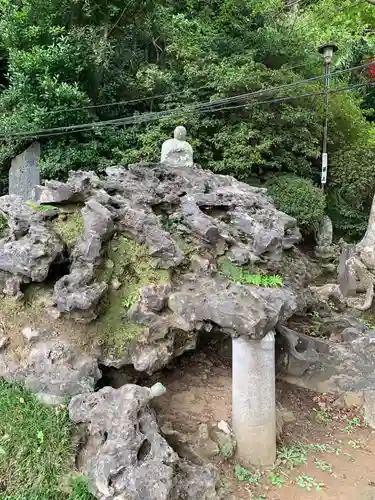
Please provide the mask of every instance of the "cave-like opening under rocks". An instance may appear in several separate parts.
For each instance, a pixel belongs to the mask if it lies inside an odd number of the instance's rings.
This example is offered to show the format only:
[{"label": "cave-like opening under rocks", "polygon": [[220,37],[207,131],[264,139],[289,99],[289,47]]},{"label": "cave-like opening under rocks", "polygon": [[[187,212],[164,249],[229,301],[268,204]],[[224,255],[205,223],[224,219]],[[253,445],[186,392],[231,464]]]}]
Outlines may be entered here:
[{"label": "cave-like opening under rocks", "polygon": [[57,258],[50,266],[49,272],[45,281],[43,282],[48,286],[52,286],[59,280],[64,276],[69,274],[72,261],[67,251],[63,251],[65,252]]}]

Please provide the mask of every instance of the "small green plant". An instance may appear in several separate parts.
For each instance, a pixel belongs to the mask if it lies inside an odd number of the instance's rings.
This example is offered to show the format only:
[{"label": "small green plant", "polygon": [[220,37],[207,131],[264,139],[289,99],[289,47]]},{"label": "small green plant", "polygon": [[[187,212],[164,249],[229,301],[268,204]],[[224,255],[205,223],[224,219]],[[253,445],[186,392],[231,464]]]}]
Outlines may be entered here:
[{"label": "small green plant", "polygon": [[222,274],[226,277],[233,282],[242,284],[246,284],[265,287],[283,287],[283,280],[281,276],[277,275],[265,275],[257,273],[251,273],[245,269],[241,268],[237,266],[227,258],[223,257],[218,260],[219,268]]},{"label": "small green plant", "polygon": [[243,272],[241,275],[241,283],[246,284],[250,284],[258,286],[267,287],[283,287],[283,282],[282,278],[278,275],[262,276],[264,275],[253,275]]},{"label": "small green plant", "polygon": [[358,427],[362,426],[361,425],[360,419],[357,417],[353,417],[355,418],[350,419],[344,429],[345,432],[350,432],[353,428]]},{"label": "small green plant", "polygon": [[307,464],[307,452],[306,448],[299,445],[294,445],[289,447],[283,447],[278,451],[277,456],[277,463],[281,465],[285,465],[287,468],[292,469],[297,466],[301,464]]},{"label": "small green plant", "polygon": [[259,483],[261,477],[260,473],[256,471],[254,472],[251,471],[237,463],[235,466],[235,475],[237,480],[242,482],[246,482],[250,484],[255,484]]},{"label": "small green plant", "polygon": [[130,309],[130,307],[138,301],[139,297],[139,292],[135,292],[133,293],[128,295],[123,298],[123,305],[125,309]]},{"label": "small green plant", "polygon": [[311,451],[319,453],[331,453],[335,452],[335,450],[331,445],[323,443],[313,443],[315,444],[310,444],[308,445],[308,449]]},{"label": "small green plant", "polygon": [[175,221],[170,219],[168,215],[164,214],[160,216],[159,217],[160,221],[164,229],[169,232],[170,231],[176,228],[177,224]]},{"label": "small green plant", "polygon": [[322,490],[321,489],[326,485],[324,483],[320,483],[316,481],[313,477],[306,475],[301,475],[296,478],[297,485],[305,489],[310,492],[313,488],[318,492]]},{"label": "small green plant", "polygon": [[276,469],[271,470],[268,477],[270,482],[272,486],[275,486],[280,488],[284,486],[285,484],[285,477],[280,470],[276,468]]},{"label": "small green plant", "polygon": [[31,200],[26,202],[26,205],[33,210],[37,212],[46,212],[57,209],[57,207],[51,205],[47,205],[39,204],[36,202]]},{"label": "small green plant", "polygon": [[316,468],[319,470],[330,473],[332,473],[332,464],[326,461],[320,460],[315,459],[314,463]]},{"label": "small green plant", "polygon": [[331,422],[333,417],[331,409],[326,407],[321,407],[318,409],[314,408],[314,411],[316,415],[316,420],[320,423],[327,424]]}]

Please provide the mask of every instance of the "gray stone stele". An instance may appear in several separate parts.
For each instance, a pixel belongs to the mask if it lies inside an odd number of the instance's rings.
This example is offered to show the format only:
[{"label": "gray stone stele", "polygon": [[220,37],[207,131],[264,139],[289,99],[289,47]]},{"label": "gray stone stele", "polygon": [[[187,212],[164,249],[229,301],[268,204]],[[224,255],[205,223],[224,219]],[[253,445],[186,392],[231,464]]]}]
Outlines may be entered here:
[{"label": "gray stone stele", "polygon": [[346,244],[342,249],[339,261],[338,272],[338,282],[340,290],[344,297],[350,297],[356,295],[356,279],[351,268],[346,262],[353,256],[355,250],[355,246],[352,244]]},{"label": "gray stone stele", "polygon": [[239,337],[232,340],[232,427],[237,443],[237,458],[244,467],[255,466],[271,466],[276,460],[276,406],[275,383],[275,332],[269,332],[262,340],[251,340],[244,337]]},{"label": "gray stone stele", "polygon": [[36,142],[28,147],[25,151],[13,159],[11,163],[11,167],[9,171],[9,195],[19,195],[24,202],[35,200],[35,187],[40,184],[40,172],[38,166],[38,162],[40,158],[40,144]]},{"label": "gray stone stele", "polygon": [[367,422],[368,425],[373,429],[375,429],[375,390],[367,390],[364,392],[365,408],[365,418]]},{"label": "gray stone stele", "polygon": [[166,140],[162,145],[161,154],[161,158],[160,162],[164,164],[179,167],[189,167],[193,166],[193,149],[191,145],[186,141],[186,137],[187,133],[185,127],[179,125],[174,131],[174,138]]}]

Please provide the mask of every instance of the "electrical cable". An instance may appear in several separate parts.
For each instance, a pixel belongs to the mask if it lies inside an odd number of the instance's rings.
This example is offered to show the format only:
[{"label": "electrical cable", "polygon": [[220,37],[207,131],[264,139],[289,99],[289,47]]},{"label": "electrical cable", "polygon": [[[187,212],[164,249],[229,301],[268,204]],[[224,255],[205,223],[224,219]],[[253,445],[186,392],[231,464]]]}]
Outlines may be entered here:
[{"label": "electrical cable", "polygon": [[[216,112],[243,108],[265,104],[275,104],[290,101],[301,98],[314,97],[325,95],[325,91],[314,92],[296,95],[297,96],[289,96],[261,101],[256,101],[238,105],[218,108],[204,109],[197,110],[204,113],[214,113]],[[182,108],[169,111],[150,113],[146,113],[136,116],[119,119],[114,123],[108,125],[113,126],[132,125],[141,123],[154,121],[164,117],[170,116],[176,113],[183,113],[196,111],[196,109],[190,109]],[[40,138],[60,136],[76,132],[85,132],[92,131],[98,128],[108,126],[107,122],[97,122],[92,126],[82,129],[77,129],[70,131],[66,131],[51,133],[43,133],[30,136],[31,135],[17,136],[21,139],[32,138]],[[350,91],[357,88],[368,86],[374,86],[375,83],[363,83],[326,91],[330,94],[333,94]],[[0,134],[0,139],[11,137],[11,135],[1,136]]]},{"label": "electrical cable", "polygon": [[[48,111],[45,115],[52,115],[57,113],[99,108],[131,104],[164,97],[181,95],[186,92],[197,91],[207,88],[207,84],[195,89],[188,89],[180,92],[174,93],[159,94],[152,96],[125,101],[120,101],[104,104],[95,105],[57,110]],[[265,92],[272,92],[277,90],[281,90],[301,84],[300,85],[324,78],[324,74],[320,76],[317,76],[291,83],[267,89],[261,89],[254,92],[231,97],[226,99],[232,99],[236,100],[239,96],[245,98]],[[372,62],[342,70],[335,71],[331,73],[331,77],[343,73],[367,67],[368,66],[375,65],[375,61]],[[287,70],[308,65],[309,63],[306,64],[294,66],[290,68],[286,67],[286,68],[281,67],[280,69],[285,69]]]},{"label": "electrical cable", "polygon": [[[145,113],[141,116],[156,116],[161,117],[166,116],[175,111],[180,112],[204,110],[207,107],[212,108],[212,106],[223,105],[236,101],[246,99],[250,97],[258,97],[265,94],[279,90],[284,90],[322,79],[325,75],[321,75],[276,87],[261,90],[250,93],[235,96],[228,98],[221,99],[175,109],[167,111],[163,111],[152,113]],[[57,127],[29,132],[17,132],[6,134],[0,134],[0,138],[9,137],[36,137],[51,133],[64,131],[69,132],[75,130],[87,130],[88,127],[92,128],[100,126],[114,125],[121,124],[126,124],[125,120],[135,118],[133,117],[115,119],[61,127]],[[370,66],[375,65],[375,61],[370,63],[330,73],[334,76],[358,69]]]}]

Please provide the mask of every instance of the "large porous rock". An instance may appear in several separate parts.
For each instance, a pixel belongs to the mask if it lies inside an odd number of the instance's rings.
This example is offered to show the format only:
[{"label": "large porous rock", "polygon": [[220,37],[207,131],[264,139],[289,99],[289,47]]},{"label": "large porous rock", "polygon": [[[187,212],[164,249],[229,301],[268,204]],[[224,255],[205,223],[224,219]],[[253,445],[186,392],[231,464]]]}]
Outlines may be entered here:
[{"label": "large porous rock", "polygon": [[82,394],[73,398],[69,406],[69,415],[73,422],[87,425],[87,440],[81,455],[84,472],[88,477],[90,490],[96,498],[103,500],[179,500],[213,500],[217,498],[216,491],[217,473],[210,467],[203,467],[181,461],[178,456],[160,433],[155,414],[148,404],[154,395],[151,389],[129,384],[117,389],[106,387],[94,394]]},{"label": "large porous rock", "polygon": [[84,202],[90,197],[95,190],[101,186],[100,180],[97,175],[92,172],[78,171],[70,171],[67,183],[54,180],[46,181],[44,186],[37,186],[35,189],[35,197],[40,204],[62,204]]},{"label": "large porous rock", "polygon": [[111,235],[114,228],[111,212],[105,207],[95,200],[89,200],[82,212],[84,224],[84,233],[82,238],[73,249],[72,254],[72,264],[70,268],[70,273],[62,277],[55,285],[53,299],[58,312],[67,313],[74,313],[77,311],[82,314],[77,318],[88,320],[92,320],[96,317],[95,308],[108,287],[105,282],[99,283],[95,281],[95,270],[101,257],[102,245]]},{"label": "large porous rock", "polygon": [[71,397],[81,393],[93,391],[96,383],[102,377],[96,360],[81,351],[66,341],[58,338],[52,334],[45,333],[39,337],[37,332],[30,329],[25,329],[25,336],[32,342],[25,345],[21,356],[16,356],[9,342],[3,342],[3,346],[0,350],[0,376],[10,381],[14,380],[24,383],[26,387],[34,393],[43,401],[48,404],[62,404],[67,397]]},{"label": "large porous rock", "polygon": [[344,399],[349,395],[357,395],[356,401],[364,400],[366,396],[375,390],[375,333],[353,318],[347,317],[336,317],[327,322],[325,327],[330,329],[332,334],[331,339],[315,339],[284,327],[279,327],[279,333],[283,336],[285,341],[281,355],[284,362],[278,363],[281,377],[288,382],[311,390],[324,393],[328,392],[340,394]]},{"label": "large porous rock", "polygon": [[139,243],[146,244],[149,250],[150,256],[156,258],[159,266],[166,269],[178,266],[183,260],[184,256],[182,251],[168,232],[164,230],[158,217],[149,209],[137,207],[133,208],[127,204],[122,203],[121,208],[117,213],[118,225],[120,232],[135,239]]},{"label": "large porous rock", "polygon": [[296,308],[296,297],[290,289],[284,288],[273,288],[259,287],[236,284],[230,284],[225,280],[217,278],[187,281],[182,289],[170,295],[168,305],[177,317],[182,318],[189,330],[199,330],[204,323],[211,323],[217,325],[225,333],[235,336],[241,335],[256,339],[260,339],[278,324],[283,322],[293,314]]},{"label": "large porous rock", "polygon": [[15,239],[25,235],[28,231],[31,224],[40,223],[50,218],[58,212],[50,206],[50,209],[41,211],[37,210],[37,205],[31,202],[29,204],[25,204],[21,197],[16,195],[7,195],[0,197],[0,210],[6,217],[10,231],[10,236]]},{"label": "large porous rock", "polygon": [[[229,176],[218,175],[197,166],[169,164],[141,164],[106,168],[106,175],[100,178],[92,172],[71,172],[66,183],[51,181],[38,188],[38,207],[25,206],[13,197],[0,197],[0,211],[8,218],[11,234],[0,242],[0,286],[5,293],[18,296],[28,282],[48,279],[48,286],[53,289],[53,298],[45,307],[45,314],[50,313],[57,330],[61,322],[76,321],[63,331],[72,331],[92,353],[99,351],[99,361],[105,365],[118,368],[130,364],[140,371],[151,373],[165,366],[170,360],[195,347],[200,334],[213,328],[233,336],[244,335],[254,339],[261,337],[288,318],[297,310],[302,310],[311,305],[310,297],[305,292],[309,278],[295,259],[284,273],[283,262],[295,252],[294,245],[299,241],[300,235],[295,219],[277,210],[263,188],[252,187]],[[235,276],[243,271],[244,276],[278,274],[280,287],[265,287],[248,284]],[[235,269],[232,275],[225,272],[223,261]]]},{"label": "large porous rock", "polygon": [[46,220],[51,217],[51,213],[38,213],[23,203],[18,196],[5,196],[0,199],[0,211],[6,215],[10,231],[6,238],[0,240],[0,271],[3,275],[4,281],[0,291],[8,295],[19,296],[21,292],[22,283],[42,282],[47,278],[52,264],[61,259],[64,247],[59,237],[46,225]]}]

